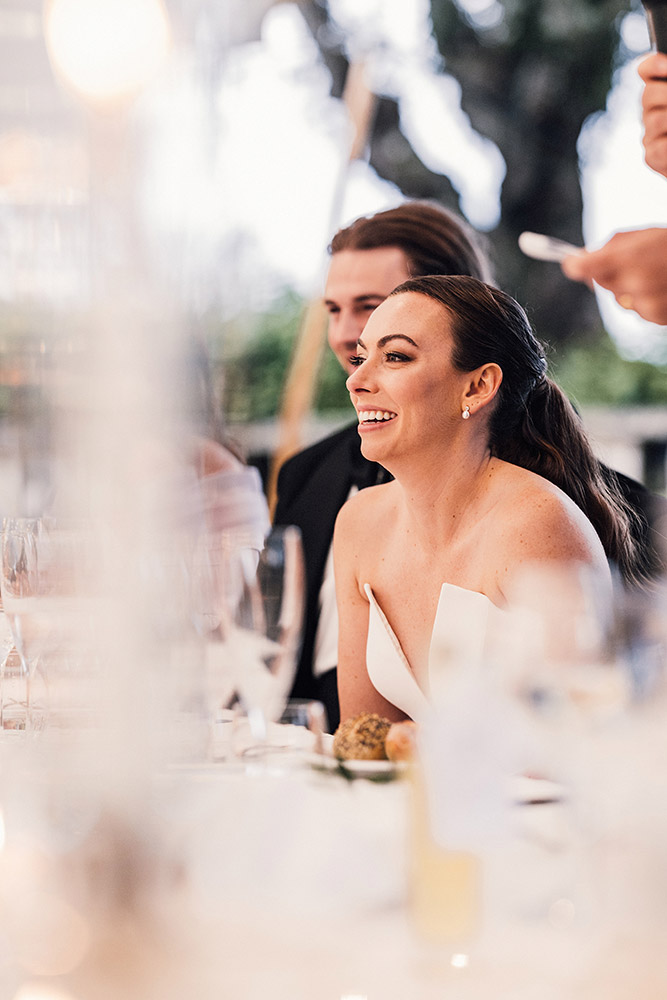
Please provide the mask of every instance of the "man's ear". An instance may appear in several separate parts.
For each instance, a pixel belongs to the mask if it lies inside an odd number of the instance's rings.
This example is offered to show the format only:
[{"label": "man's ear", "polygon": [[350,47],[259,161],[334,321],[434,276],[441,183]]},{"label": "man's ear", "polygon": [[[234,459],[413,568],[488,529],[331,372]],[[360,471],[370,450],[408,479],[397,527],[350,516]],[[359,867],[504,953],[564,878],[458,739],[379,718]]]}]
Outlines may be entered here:
[{"label": "man's ear", "polygon": [[471,414],[480,410],[489,405],[497,395],[503,379],[503,371],[497,363],[489,363],[472,372],[463,401],[463,406],[469,406]]}]

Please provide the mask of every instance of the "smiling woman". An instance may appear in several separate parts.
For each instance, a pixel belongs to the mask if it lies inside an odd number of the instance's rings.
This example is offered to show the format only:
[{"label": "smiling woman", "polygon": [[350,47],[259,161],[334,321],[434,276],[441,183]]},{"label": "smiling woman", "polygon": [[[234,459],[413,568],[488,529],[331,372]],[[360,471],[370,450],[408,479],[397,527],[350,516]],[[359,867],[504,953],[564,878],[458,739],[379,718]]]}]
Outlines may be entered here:
[{"label": "smiling woman", "polygon": [[599,592],[610,596],[609,562],[616,563],[629,579],[637,575],[629,512],[621,496],[610,490],[571,404],[546,374],[546,359],[522,308],[509,296],[475,278],[435,276],[408,280],[379,305],[367,322],[347,385],[358,415],[363,454],[391,471],[395,481],[363,491],[346,503],[337,520],[334,549],[340,622],[339,685],[342,719],[368,710],[392,719],[419,715],[428,693],[432,637],[451,625],[451,614],[460,615],[462,601],[488,619],[511,604],[516,577],[532,566],[583,567],[594,577]]}]

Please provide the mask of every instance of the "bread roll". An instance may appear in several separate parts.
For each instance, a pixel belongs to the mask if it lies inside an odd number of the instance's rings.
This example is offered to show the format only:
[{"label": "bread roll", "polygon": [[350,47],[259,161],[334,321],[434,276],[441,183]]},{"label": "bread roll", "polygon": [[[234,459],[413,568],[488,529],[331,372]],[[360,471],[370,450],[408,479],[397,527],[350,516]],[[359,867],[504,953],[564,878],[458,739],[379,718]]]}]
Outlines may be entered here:
[{"label": "bread roll", "polygon": [[333,744],[334,756],[340,760],[354,759],[359,760],[387,760],[385,749],[385,737],[391,726],[391,721],[376,714],[363,713],[355,717],[348,719],[339,726],[334,735]]},{"label": "bread roll", "polygon": [[395,762],[412,760],[415,756],[417,727],[411,719],[405,721],[393,723],[387,733],[385,740],[385,750],[388,759]]}]

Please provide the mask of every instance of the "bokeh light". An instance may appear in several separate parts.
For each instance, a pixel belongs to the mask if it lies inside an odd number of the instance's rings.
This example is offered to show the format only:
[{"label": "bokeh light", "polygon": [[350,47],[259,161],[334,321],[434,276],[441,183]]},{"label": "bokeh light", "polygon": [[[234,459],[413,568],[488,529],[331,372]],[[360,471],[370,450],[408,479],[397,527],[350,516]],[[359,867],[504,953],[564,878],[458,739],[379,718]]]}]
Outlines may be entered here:
[{"label": "bokeh light", "polygon": [[169,47],[169,26],[166,11],[161,0],[49,0],[45,9],[45,32],[48,49],[55,69],[65,82],[81,96],[93,103],[108,104],[134,96],[156,75],[163,63]]}]

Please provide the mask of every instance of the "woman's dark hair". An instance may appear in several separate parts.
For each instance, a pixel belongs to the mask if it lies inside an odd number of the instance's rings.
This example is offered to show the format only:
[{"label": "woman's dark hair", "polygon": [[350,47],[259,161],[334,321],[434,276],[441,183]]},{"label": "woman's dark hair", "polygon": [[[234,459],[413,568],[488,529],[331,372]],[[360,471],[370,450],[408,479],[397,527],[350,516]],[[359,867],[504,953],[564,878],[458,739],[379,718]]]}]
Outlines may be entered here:
[{"label": "woman's dark hair", "polygon": [[491,269],[479,236],[461,219],[437,203],[414,199],[395,208],[357,219],[353,223],[337,232],[327,250],[332,255],[344,250],[365,250],[391,246],[400,248],[407,257],[411,277],[434,274],[471,275],[483,281],[491,281]]},{"label": "woman's dark hair", "polygon": [[409,280],[398,286],[391,295],[414,291],[442,304],[450,315],[453,342],[452,362],[459,371],[468,372],[490,363],[498,364],[504,376],[489,419],[490,451],[493,456],[536,473],[558,486],[581,508],[596,529],[609,559],[615,562],[625,579],[636,582],[642,575],[631,526],[636,516],[594,455],[578,414],[563,392],[548,376],[544,349],[534,334],[525,312],[517,302],[501,291],[472,277],[428,276]]}]

